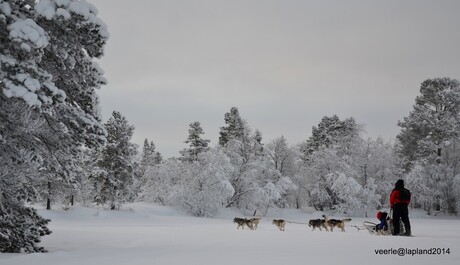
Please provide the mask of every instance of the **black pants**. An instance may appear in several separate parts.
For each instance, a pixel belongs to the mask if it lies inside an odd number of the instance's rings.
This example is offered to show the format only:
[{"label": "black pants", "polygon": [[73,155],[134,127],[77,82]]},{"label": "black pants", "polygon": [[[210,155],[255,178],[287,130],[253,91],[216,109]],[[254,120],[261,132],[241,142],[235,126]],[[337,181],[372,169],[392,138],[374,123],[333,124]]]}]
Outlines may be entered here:
[{"label": "black pants", "polygon": [[408,214],[408,204],[398,203],[393,206],[393,219],[394,235],[398,235],[400,232],[400,218],[404,224],[404,226],[406,234],[410,234],[411,232],[411,228],[409,219]]}]

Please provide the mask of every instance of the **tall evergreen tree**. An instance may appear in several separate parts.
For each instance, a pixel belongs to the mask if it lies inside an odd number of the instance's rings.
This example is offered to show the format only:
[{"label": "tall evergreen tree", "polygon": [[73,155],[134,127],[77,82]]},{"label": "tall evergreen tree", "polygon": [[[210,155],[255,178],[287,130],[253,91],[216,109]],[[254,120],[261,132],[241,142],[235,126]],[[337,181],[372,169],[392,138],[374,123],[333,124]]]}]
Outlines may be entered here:
[{"label": "tall evergreen tree", "polygon": [[[454,214],[458,212],[460,196],[456,191],[454,183],[460,168],[458,162],[458,141],[460,134],[460,81],[449,78],[434,78],[423,81],[420,88],[420,95],[416,97],[413,109],[403,121],[399,121],[397,125],[401,127],[401,131],[397,136],[397,151],[402,159],[402,167],[405,172],[408,183],[412,183],[421,193],[423,200],[415,201],[429,213],[433,210]],[[421,184],[413,180],[422,180]],[[429,191],[426,195],[423,191]]]},{"label": "tall evergreen tree", "polygon": [[200,124],[201,123],[197,121],[190,124],[190,127],[188,131],[189,135],[185,143],[189,144],[189,148],[184,149],[180,152],[182,156],[182,160],[191,162],[198,161],[198,157],[201,153],[205,152],[209,149],[208,145],[210,140],[206,139],[202,139],[201,136],[204,132]]},{"label": "tall evergreen tree", "polygon": [[357,124],[354,118],[348,118],[342,121],[336,114],[332,116],[324,116],[321,120],[318,126],[313,126],[312,130],[312,134],[306,142],[307,143],[302,144],[301,150],[306,160],[310,154],[322,148],[340,148],[345,151],[349,146],[353,144],[353,140],[359,137],[359,134],[361,130],[361,126]]},{"label": "tall evergreen tree", "polygon": [[226,146],[230,140],[236,140],[243,141],[245,136],[245,130],[247,129],[247,125],[245,121],[240,117],[239,111],[236,107],[232,107],[228,113],[226,113],[224,119],[227,126],[221,127],[220,135],[219,140],[219,146]]},{"label": "tall evergreen tree", "polygon": [[257,156],[261,156],[264,155],[264,145],[262,142],[263,139],[262,134],[260,130],[256,129],[253,137],[254,141],[254,151]]},{"label": "tall evergreen tree", "polygon": [[146,197],[142,192],[143,187],[145,186],[148,180],[149,176],[146,175],[146,172],[153,169],[153,167],[162,163],[162,157],[160,153],[156,151],[156,147],[153,141],[149,143],[148,139],[145,138],[141,155],[141,160],[139,165],[134,175],[134,179],[132,187],[132,191],[137,200],[144,200]]},{"label": "tall evergreen tree", "polygon": [[413,109],[404,120],[398,122],[398,126],[401,127],[401,132],[397,135],[398,145],[398,151],[404,160],[404,169],[409,170],[415,161],[423,158],[434,157],[440,164],[444,147],[450,144],[451,140],[459,137],[460,133],[460,84],[458,80],[447,78],[426,79],[421,85],[420,90],[420,95],[416,97]]},{"label": "tall evergreen tree", "polygon": [[107,27],[97,16],[97,9],[85,1],[29,0],[18,0],[6,1],[0,0],[0,142],[0,171],[2,175],[0,181],[1,201],[1,222],[9,225],[2,225],[0,252],[44,251],[36,245],[42,235],[47,234],[46,221],[38,216],[32,209],[25,208],[23,203],[32,187],[40,177],[46,176],[50,182],[59,183],[58,179],[62,179],[64,184],[72,183],[74,176],[74,172],[78,165],[78,156],[82,146],[98,146],[105,142],[105,131],[102,126],[98,106],[98,100],[95,90],[105,83],[101,70],[93,59],[102,56],[104,45],[108,37]]},{"label": "tall evergreen tree", "polygon": [[156,147],[153,141],[152,140],[149,144],[148,139],[145,139],[144,141],[141,159],[140,164],[141,175],[143,175],[148,168],[161,163],[162,161],[162,157],[160,153],[156,151]]},{"label": "tall evergreen tree", "polygon": [[111,209],[116,209],[130,197],[133,196],[130,189],[133,182],[134,170],[133,159],[136,154],[136,145],[130,142],[134,131],[134,127],[130,125],[125,117],[118,112],[114,111],[111,118],[104,124],[107,131],[107,143],[101,153],[100,159],[97,164],[102,171],[97,175],[93,175],[93,181],[96,187],[95,196],[95,201],[100,204],[109,204]]}]

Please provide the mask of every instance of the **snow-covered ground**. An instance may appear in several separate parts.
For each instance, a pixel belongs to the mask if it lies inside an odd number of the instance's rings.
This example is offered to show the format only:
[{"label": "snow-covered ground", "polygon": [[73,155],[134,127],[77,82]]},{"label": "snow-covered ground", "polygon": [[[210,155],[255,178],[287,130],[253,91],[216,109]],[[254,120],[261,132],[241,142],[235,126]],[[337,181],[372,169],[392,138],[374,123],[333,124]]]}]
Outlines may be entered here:
[{"label": "snow-covered ground", "polygon": [[[263,218],[258,230],[237,230],[236,225],[232,223],[233,217],[243,215],[234,210],[225,210],[216,218],[196,218],[171,208],[139,203],[126,206],[124,210],[115,211],[78,207],[69,210],[39,211],[42,215],[52,220],[49,226],[53,232],[50,236],[44,237],[41,245],[48,249],[50,253],[28,254],[0,254],[0,264],[11,265],[50,265],[55,264],[64,265],[96,265],[179,264],[264,264],[290,265],[295,264],[394,264],[460,264],[460,220],[446,217],[416,218],[412,215],[413,237],[372,236],[366,231],[359,231],[351,225],[361,225],[364,220],[377,221],[372,218],[353,218],[352,222],[347,224],[346,232],[328,232],[312,231],[307,225],[288,223],[285,232],[280,232],[270,221],[274,217],[296,222],[306,222],[311,218],[320,218],[320,213],[305,213],[295,210],[271,210],[267,217]],[[375,254],[379,250],[389,250],[398,248],[417,249],[440,248],[441,254],[406,256]]]}]

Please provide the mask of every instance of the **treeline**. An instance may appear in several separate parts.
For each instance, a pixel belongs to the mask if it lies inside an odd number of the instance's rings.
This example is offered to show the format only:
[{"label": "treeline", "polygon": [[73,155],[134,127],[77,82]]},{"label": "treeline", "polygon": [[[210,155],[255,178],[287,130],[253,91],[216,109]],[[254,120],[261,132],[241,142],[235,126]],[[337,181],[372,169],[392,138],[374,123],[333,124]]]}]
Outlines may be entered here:
[{"label": "treeline", "polygon": [[234,107],[224,115],[225,126],[221,127],[218,145],[210,146],[210,140],[203,138],[204,132],[199,121],[191,123],[185,143],[187,147],[180,152],[180,156],[163,160],[152,141],[145,140],[141,155],[136,157],[136,146],[129,141],[134,130],[120,113],[114,112],[112,117],[105,125],[108,142],[104,149],[88,151],[89,157],[80,190],[75,190],[81,202],[107,205],[116,210],[122,203],[132,201],[147,201],[184,208],[196,216],[213,216],[220,208],[236,207],[249,214],[256,212],[262,215],[271,207],[292,208],[313,207],[318,210],[334,210],[353,215],[365,215],[370,211],[388,207],[389,195],[397,179],[403,178],[413,193],[412,207],[425,209],[429,214],[440,212],[456,215],[460,209],[459,141],[458,136],[460,129],[460,89],[458,80],[446,78],[435,78],[423,82],[412,112],[397,124],[402,128],[394,143],[380,139],[363,139],[363,127],[353,118],[340,119],[337,115],[325,116],[312,129],[311,136],[300,144],[291,147],[284,136],[265,142],[259,130],[253,130],[241,116],[238,109]]}]

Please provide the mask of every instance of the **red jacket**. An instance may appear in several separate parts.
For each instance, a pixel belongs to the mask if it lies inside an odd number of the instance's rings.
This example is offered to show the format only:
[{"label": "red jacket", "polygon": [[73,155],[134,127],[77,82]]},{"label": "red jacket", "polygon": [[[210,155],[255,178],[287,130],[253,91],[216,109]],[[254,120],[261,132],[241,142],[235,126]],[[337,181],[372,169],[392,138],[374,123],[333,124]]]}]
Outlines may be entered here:
[{"label": "red jacket", "polygon": [[394,204],[403,203],[408,205],[410,202],[410,200],[408,200],[404,201],[400,200],[400,191],[395,189],[394,189],[391,194],[390,197],[390,207],[393,208]]}]

